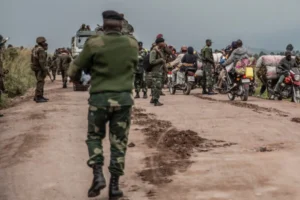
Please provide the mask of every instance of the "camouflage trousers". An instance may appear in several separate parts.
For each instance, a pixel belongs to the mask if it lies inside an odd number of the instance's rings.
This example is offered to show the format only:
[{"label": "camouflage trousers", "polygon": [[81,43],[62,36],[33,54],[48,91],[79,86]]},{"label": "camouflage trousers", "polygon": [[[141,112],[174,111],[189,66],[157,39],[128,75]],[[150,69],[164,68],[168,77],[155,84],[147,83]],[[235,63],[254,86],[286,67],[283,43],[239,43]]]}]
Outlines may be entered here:
[{"label": "camouflage trousers", "polygon": [[61,72],[63,84],[67,84],[68,78],[68,77],[67,73],[68,69],[61,69]]},{"label": "camouflage trousers", "polygon": [[34,70],[37,81],[35,93],[35,97],[42,97],[44,95],[44,91],[45,79],[47,75],[47,72],[42,70]]},{"label": "camouflage trousers", "polygon": [[162,84],[162,79],[163,73],[159,72],[152,72],[152,87],[151,91],[152,95],[152,98],[155,102],[155,100],[159,100],[161,94],[163,83]]},{"label": "camouflage trousers", "polygon": [[203,67],[203,77],[202,82],[203,80],[202,84],[203,88],[212,89],[213,87],[213,75],[212,71],[213,67],[210,63],[205,63]]},{"label": "camouflage trousers", "polygon": [[136,93],[139,93],[142,88],[142,90],[143,93],[147,93],[147,87],[145,77],[145,73],[137,73],[136,75],[135,73],[135,78],[134,82],[135,90]]},{"label": "camouflage trousers", "polygon": [[132,106],[115,106],[99,107],[89,106],[88,123],[88,134],[86,142],[88,147],[89,155],[88,166],[92,167],[94,164],[98,164],[103,165],[104,161],[102,140],[105,138],[106,132],[106,125],[109,121],[109,130],[110,148],[111,154],[109,170],[111,174],[120,175],[118,176],[124,175],[125,159],[126,152],[131,119],[131,114]]},{"label": "camouflage trousers", "polygon": [[54,68],[54,67],[50,69],[52,73],[52,76],[54,80],[56,79],[57,69],[58,68]]},{"label": "camouflage trousers", "polygon": [[148,88],[152,88],[152,73],[150,72],[146,72],[145,76],[146,86]]}]

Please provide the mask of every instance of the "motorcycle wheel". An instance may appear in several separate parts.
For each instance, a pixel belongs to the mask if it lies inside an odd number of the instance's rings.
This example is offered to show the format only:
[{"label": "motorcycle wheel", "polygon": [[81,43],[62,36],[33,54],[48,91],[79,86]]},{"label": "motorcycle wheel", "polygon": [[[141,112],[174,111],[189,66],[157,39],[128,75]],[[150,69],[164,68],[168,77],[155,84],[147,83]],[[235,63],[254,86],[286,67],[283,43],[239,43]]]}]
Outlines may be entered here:
[{"label": "motorcycle wheel", "polygon": [[248,100],[249,92],[249,88],[245,88],[243,84],[243,88],[242,86],[243,90],[243,93],[240,97],[242,101],[247,101]]},{"label": "motorcycle wheel", "polygon": [[172,82],[169,86],[169,91],[171,95],[174,95],[176,93],[176,89],[175,86],[172,85]]},{"label": "motorcycle wheel", "polygon": [[229,100],[234,101],[235,99],[235,94],[233,92],[229,92],[228,95]]},{"label": "motorcycle wheel", "polygon": [[300,103],[300,88],[298,87],[295,88],[294,86],[293,91],[293,97],[292,97],[294,102],[296,103]]},{"label": "motorcycle wheel", "polygon": [[183,92],[185,95],[189,95],[191,91],[192,87],[192,85],[188,83],[186,83],[185,88],[183,91]]}]

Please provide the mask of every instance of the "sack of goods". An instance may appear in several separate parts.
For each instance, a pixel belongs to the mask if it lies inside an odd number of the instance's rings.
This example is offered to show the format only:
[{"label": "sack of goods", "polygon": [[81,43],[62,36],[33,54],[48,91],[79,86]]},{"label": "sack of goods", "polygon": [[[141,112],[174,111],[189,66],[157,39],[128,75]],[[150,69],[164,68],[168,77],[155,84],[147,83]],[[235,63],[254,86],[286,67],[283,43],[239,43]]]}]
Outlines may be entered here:
[{"label": "sack of goods", "polygon": [[199,69],[198,69],[195,74],[197,78],[198,77],[202,77],[203,75],[203,70]]},{"label": "sack of goods", "polygon": [[278,77],[277,70],[277,66],[266,66],[266,78],[271,80],[279,78]]},{"label": "sack of goods", "polygon": [[256,64],[256,67],[259,68],[263,66],[278,66],[280,62],[285,56],[277,55],[264,55],[266,56],[261,56],[258,60]]}]

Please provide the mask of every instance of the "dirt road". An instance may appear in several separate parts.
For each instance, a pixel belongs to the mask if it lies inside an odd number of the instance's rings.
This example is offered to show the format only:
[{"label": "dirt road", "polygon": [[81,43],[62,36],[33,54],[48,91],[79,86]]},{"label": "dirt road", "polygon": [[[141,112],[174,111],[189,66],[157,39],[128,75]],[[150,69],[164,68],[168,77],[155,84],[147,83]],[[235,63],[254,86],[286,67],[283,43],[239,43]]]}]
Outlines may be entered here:
[{"label": "dirt road", "polygon": [[[217,95],[204,97],[196,90],[189,96],[184,96],[179,92],[175,95],[169,95],[162,97],[163,107],[154,107],[149,104],[149,100],[140,99],[136,101],[130,135],[130,145],[126,159],[126,175],[121,178],[121,186],[127,197],[123,199],[138,200],[156,199],[161,200],[287,200],[300,200],[300,156],[300,123],[296,122],[300,114],[300,106],[287,102],[274,102],[251,97],[247,103],[241,103],[239,99],[229,104],[226,96]],[[87,156],[87,149],[85,143],[87,124],[88,92],[73,92],[72,88],[62,89],[61,84],[58,80],[54,83],[47,83],[47,96],[51,100],[46,104],[37,104],[30,99],[3,111],[6,117],[0,119],[0,200],[80,200],[87,199],[87,191],[91,183],[92,173],[86,164]],[[106,189],[101,195],[97,200],[104,200],[108,198]],[[109,148],[107,140],[105,146],[105,154],[109,159]],[[105,174],[108,180],[109,174],[106,165]]]}]

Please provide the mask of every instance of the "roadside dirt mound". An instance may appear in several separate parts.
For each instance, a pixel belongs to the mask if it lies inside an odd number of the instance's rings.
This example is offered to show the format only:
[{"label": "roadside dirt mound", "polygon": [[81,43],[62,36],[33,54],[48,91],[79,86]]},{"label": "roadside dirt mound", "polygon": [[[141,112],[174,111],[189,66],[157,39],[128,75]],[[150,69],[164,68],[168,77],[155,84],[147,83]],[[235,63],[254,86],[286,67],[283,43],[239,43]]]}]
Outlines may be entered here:
[{"label": "roadside dirt mound", "polygon": [[292,118],[291,121],[293,122],[300,123],[300,118]]},{"label": "roadside dirt mound", "polygon": [[146,143],[150,148],[155,148],[159,152],[145,159],[146,169],[138,173],[142,180],[157,185],[171,182],[170,176],[174,175],[176,171],[183,172],[193,163],[189,160],[194,150],[201,152],[206,152],[211,150],[214,148],[225,147],[233,145],[235,143],[226,143],[225,141],[217,140],[210,140],[200,137],[196,132],[189,130],[178,130],[173,127],[171,122],[163,120],[156,119],[155,115],[144,113],[144,109],[135,108],[133,111],[133,123],[145,127],[140,130],[147,136]]},{"label": "roadside dirt mound", "polygon": [[268,108],[259,106],[254,104],[243,102],[238,101],[222,100],[217,100],[210,97],[206,97],[200,94],[195,94],[194,96],[201,99],[213,101],[225,103],[238,107],[250,109],[255,112],[260,113],[265,112],[270,113],[274,113],[279,116],[282,117],[288,117],[288,113],[282,111],[275,108]]}]

